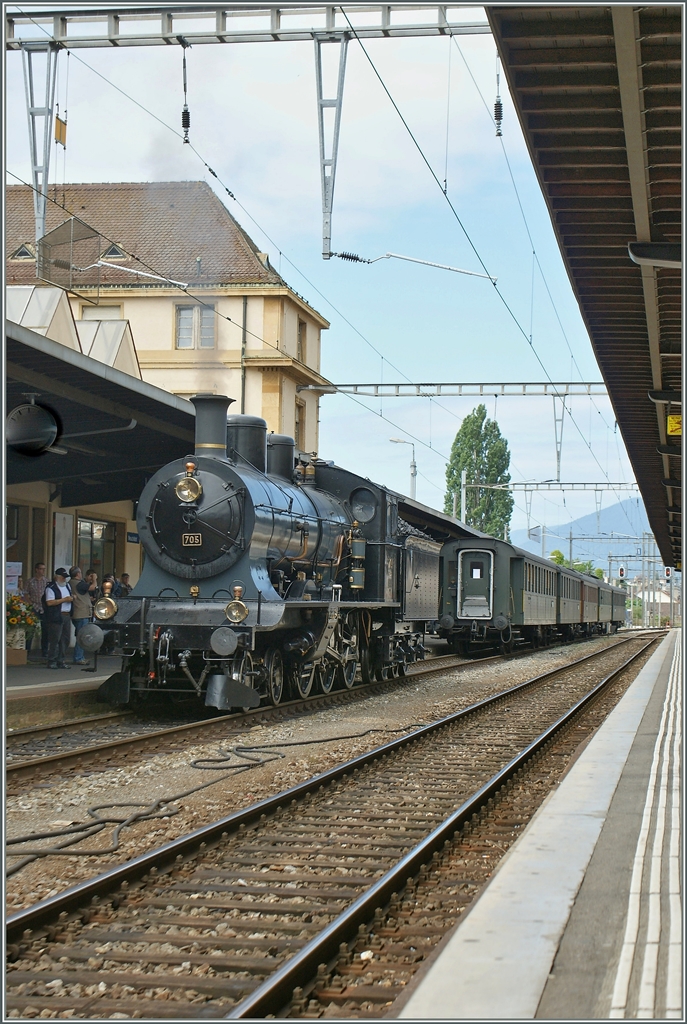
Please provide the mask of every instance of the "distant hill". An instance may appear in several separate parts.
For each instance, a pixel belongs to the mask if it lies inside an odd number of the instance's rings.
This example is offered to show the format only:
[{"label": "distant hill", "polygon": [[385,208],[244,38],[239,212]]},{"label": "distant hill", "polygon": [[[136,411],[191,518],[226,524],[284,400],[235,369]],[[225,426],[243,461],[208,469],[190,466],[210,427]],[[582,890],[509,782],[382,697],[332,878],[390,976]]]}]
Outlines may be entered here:
[{"label": "distant hill", "polygon": [[[594,565],[607,571],[609,551],[615,558],[621,556],[630,577],[641,571],[641,541],[627,539],[628,535],[641,538],[642,533],[651,531],[641,499],[629,498],[601,510],[598,523],[596,512],[573,521],[564,527],[546,528],[545,544],[547,557],[556,548],[562,551],[567,559],[569,551],[569,533],[572,528],[573,538],[590,538],[573,540],[573,558],[594,561]],[[537,527],[535,535],[529,538],[526,529],[512,531],[511,540],[517,546],[541,555],[541,536]],[[618,561],[613,561],[613,571],[617,573]]]}]

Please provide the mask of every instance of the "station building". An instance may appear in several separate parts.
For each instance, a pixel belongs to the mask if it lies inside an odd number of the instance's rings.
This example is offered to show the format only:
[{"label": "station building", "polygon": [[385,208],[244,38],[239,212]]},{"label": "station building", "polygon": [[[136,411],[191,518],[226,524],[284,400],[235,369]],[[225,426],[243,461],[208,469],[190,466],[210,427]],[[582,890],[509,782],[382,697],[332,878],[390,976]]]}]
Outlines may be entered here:
[{"label": "station building", "polygon": [[32,401],[49,409],[60,425],[54,449],[35,457],[7,451],[7,560],[20,563],[25,580],[38,560],[46,562],[48,575],[57,564],[95,568],[99,574],[128,572],[136,583],[142,558],[135,522],[135,503],[148,477],[161,465],[192,450],[194,409],[187,398],[198,392],[225,393],[236,400],[230,410],[264,417],[270,431],[292,435],[301,451],[318,451],[319,393],[298,386],[329,386],[319,372],[321,333],[330,324],[282,279],[208,186],[202,182],[67,185],[57,197],[61,206],[48,202],[47,249],[36,252],[32,190],[20,185],[7,188],[6,219],[7,413]]}]

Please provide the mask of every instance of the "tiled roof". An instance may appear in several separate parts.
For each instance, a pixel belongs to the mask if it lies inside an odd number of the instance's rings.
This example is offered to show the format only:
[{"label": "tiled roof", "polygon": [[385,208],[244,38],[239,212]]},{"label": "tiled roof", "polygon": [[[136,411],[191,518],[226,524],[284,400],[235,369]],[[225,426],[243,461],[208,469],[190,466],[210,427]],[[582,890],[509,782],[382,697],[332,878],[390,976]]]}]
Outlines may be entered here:
[{"label": "tiled roof", "polygon": [[[116,271],[118,265],[154,272],[166,277],[199,285],[240,283],[286,285],[269,263],[265,266],[258,255],[258,249],[208,185],[201,181],[72,184],[49,191],[66,210],[49,201],[47,205],[46,232],[50,231],[74,215],[128,252],[139,257],[142,263],[130,258],[118,261],[100,272],[100,284],[154,284],[151,280]],[[6,262],[8,284],[35,284],[35,262],[9,259],[23,243],[34,247],[35,227],[32,191],[27,186],[7,186],[6,197]],[[96,282],[90,273],[79,280],[82,285]],[[103,239],[102,252],[110,247]],[[201,259],[199,275],[197,257]]]}]

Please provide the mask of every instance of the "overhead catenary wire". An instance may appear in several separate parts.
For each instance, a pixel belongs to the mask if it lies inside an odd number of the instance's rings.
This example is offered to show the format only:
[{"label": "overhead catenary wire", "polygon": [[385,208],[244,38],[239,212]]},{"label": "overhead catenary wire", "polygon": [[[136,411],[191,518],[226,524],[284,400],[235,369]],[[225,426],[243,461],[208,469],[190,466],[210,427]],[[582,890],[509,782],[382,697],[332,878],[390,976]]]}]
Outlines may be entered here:
[{"label": "overhead catenary wire", "polygon": [[[449,206],[465,237],[488,277],[494,280],[471,238],[457,211],[443,187],[436,173],[399,108],[347,15],[345,10],[342,6],[340,9],[361,49],[403,124],[418,152]],[[526,331],[497,285],[493,282],[493,287],[518,330],[527,342],[534,356],[552,385],[553,380],[539,354],[527,335]],[[570,419],[608,483],[610,483],[608,476],[592,447],[591,441],[587,441],[572,412],[568,411]],[[615,492],[618,501],[620,502],[619,495]]]},{"label": "overhead catenary wire", "polygon": [[[189,144],[190,148],[203,164],[208,171],[218,182],[228,196],[237,203],[246,215],[272,244],[276,246],[279,252],[280,260],[282,255],[293,268],[336,313],[361,339],[366,344],[379,356],[382,361],[386,361],[398,374],[410,383],[410,378],[398,367],[390,360],[383,355],[380,351],[341,311],[300,269],[288,255],[283,251],[246,208],[236,197],[216,172],[192,144]],[[93,73],[119,92],[163,126],[173,133],[177,138],[181,139],[182,137],[178,132],[143,104],[127,93],[122,88],[118,86],[76,54],[74,54],[77,60]],[[424,154],[388,90],[382,80],[364,48],[360,43],[376,74],[405,126],[438,185],[441,187],[440,183]],[[401,430],[420,444],[432,451],[436,454],[440,454],[433,447],[420,439],[415,437],[406,430],[383,415],[380,408],[380,413],[374,413],[397,429]],[[195,296],[191,292],[186,291],[190,298],[212,310],[215,315],[231,323],[235,323],[231,318],[221,313],[212,305],[203,301],[199,296]],[[465,233],[469,243],[477,256],[482,266],[486,269],[475,247],[450,200],[445,197],[451,208],[456,219]],[[257,335],[249,331],[247,333],[269,347],[278,350],[278,346],[276,346]],[[462,418],[441,403],[436,402],[437,407],[440,408],[456,419],[461,420]],[[499,296],[522,333],[524,332],[504,298],[499,291]],[[44,34],[49,35],[44,28],[27,15],[26,15]],[[360,402],[355,403],[368,411],[373,411]],[[149,266],[145,262],[134,256],[134,258],[144,266]],[[28,184],[16,175],[12,175],[24,184]],[[575,424],[576,428],[584,440],[585,440],[576,423]],[[346,397],[353,401],[353,396],[347,395]],[[523,475],[513,463],[514,468],[523,476]],[[356,35],[355,30],[351,27],[354,35]],[[456,44],[455,37],[451,37]],[[62,205],[65,210],[67,205]],[[459,48],[464,61],[465,59]],[[540,365],[544,368],[540,360]],[[496,280],[491,278],[493,282]],[[599,462],[599,467],[602,468]],[[181,36],[179,40],[181,43]]]},{"label": "overhead catenary wire", "polygon": [[[425,441],[413,434],[405,427],[390,419],[381,412],[372,409],[352,395],[346,393],[346,397],[367,412],[378,417],[410,438],[416,443],[439,457],[446,462],[450,462],[450,456],[433,447]],[[213,310],[216,315],[242,329],[242,326],[231,318],[217,311],[215,307],[205,302],[178,283],[171,282],[168,278],[158,274],[155,268],[131,254],[127,254],[151,270],[156,277],[160,277],[201,304]],[[255,333],[248,331],[250,335],[276,351],[282,352],[278,347]],[[8,170],[9,174],[22,184],[36,191],[35,187],[13,172]],[[52,199],[48,195],[48,200],[72,216],[76,215],[64,205]],[[119,244],[100,231],[99,233],[103,239],[113,244]],[[515,507],[522,511],[521,507],[514,502]]]},{"label": "overhead catenary wire", "polygon": [[[581,381],[584,376],[578,364],[557,307],[550,290],[549,284],[538,256],[507,151],[502,135],[500,139],[502,154],[505,161],[518,206],[537,267],[567,348],[571,358],[571,363],[575,366]],[[456,37],[452,35],[451,39],[458,50],[469,76],[490,119],[494,123],[494,118],[490,109]],[[610,430],[610,426],[594,401],[593,396],[590,396],[590,400]]]},{"label": "overhead catenary wire", "polygon": [[[191,142],[188,147],[198,158],[206,169],[217,181],[227,195],[235,202],[269,242],[277,248],[280,258],[283,256],[289,264],[302,278],[361,339],[374,352],[408,382],[412,383],[411,378],[385,356],[380,351],[302,271],[272,238],[240,201]],[[74,52],[75,58],[86,68],[121,94],[150,116],[179,139],[184,141],[181,134],[147,107],[109,79]],[[23,16],[27,18],[47,36],[51,35],[41,25],[19,8],[17,8]],[[436,402],[437,406],[457,420],[463,419],[442,403]]]}]

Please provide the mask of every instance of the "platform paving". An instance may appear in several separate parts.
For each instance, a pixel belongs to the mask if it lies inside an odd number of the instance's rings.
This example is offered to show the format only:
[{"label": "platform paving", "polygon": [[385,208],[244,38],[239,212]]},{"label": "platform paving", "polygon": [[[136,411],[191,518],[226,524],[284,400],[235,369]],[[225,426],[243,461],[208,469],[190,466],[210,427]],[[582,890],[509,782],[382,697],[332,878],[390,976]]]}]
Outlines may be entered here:
[{"label": "platform paving", "polygon": [[456,927],[397,1015],[400,1019],[539,1019],[682,1018],[680,866],[680,633],[674,629],[662,642],[619,703],[500,864],[485,892]]}]

